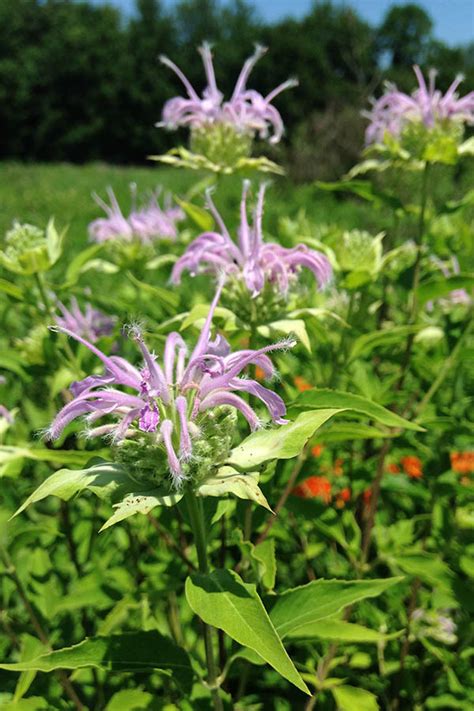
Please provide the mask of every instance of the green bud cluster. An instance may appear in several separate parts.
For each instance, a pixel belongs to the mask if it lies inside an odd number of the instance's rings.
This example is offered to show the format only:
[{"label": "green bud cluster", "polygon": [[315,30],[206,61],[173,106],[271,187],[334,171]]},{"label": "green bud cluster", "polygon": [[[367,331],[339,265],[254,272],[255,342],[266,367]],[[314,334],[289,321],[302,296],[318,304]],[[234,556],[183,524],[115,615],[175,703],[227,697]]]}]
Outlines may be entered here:
[{"label": "green bud cluster", "polygon": [[347,272],[358,271],[364,271],[372,274],[378,272],[381,266],[382,248],[381,242],[384,234],[379,234],[374,236],[368,232],[355,229],[356,230],[345,231],[340,239],[334,244],[333,248],[339,265],[342,270]]},{"label": "green bud cluster", "polygon": [[199,436],[193,440],[193,455],[191,460],[182,466],[187,479],[197,483],[208,477],[227,460],[232,447],[237,429],[237,410],[226,406],[220,406],[204,413],[197,422],[199,429]]},{"label": "green bud cluster", "polygon": [[267,280],[262,290],[258,296],[254,298],[250,298],[249,290],[242,279],[236,278],[234,279],[230,278],[227,282],[222,295],[222,302],[235,313],[238,314],[240,320],[246,324],[267,324],[282,317],[289,309],[288,297],[283,294]]},{"label": "green bud cluster", "polygon": [[150,489],[164,483],[167,478],[167,460],[166,455],[161,444],[157,442],[154,434],[142,433],[135,438],[125,439],[113,445],[112,450],[114,461],[122,465],[129,475],[141,485],[150,485]]},{"label": "green bud cluster", "polygon": [[[196,421],[196,433],[192,440],[192,458],[186,462],[182,462],[182,470],[186,479],[195,483],[206,478],[228,458],[237,429],[237,412],[228,406],[221,406],[203,413]],[[113,460],[124,467],[130,476],[142,486],[156,487],[168,483],[168,464],[166,454],[162,444],[158,442],[155,433],[140,433],[138,436],[120,441],[112,447]]]},{"label": "green bud cluster", "polygon": [[227,167],[234,167],[242,158],[248,158],[251,154],[253,140],[252,135],[246,132],[237,131],[234,126],[228,123],[218,122],[201,127],[192,129],[190,139],[190,148],[192,152],[203,156],[211,162],[219,165],[223,165]]},{"label": "green bud cluster", "polygon": [[63,234],[59,234],[55,229],[53,220],[50,220],[45,231],[32,225],[15,222],[11,230],[5,236],[6,249],[0,252],[0,264],[10,271],[23,275],[29,275],[46,271],[57,261],[61,253],[61,249]]}]

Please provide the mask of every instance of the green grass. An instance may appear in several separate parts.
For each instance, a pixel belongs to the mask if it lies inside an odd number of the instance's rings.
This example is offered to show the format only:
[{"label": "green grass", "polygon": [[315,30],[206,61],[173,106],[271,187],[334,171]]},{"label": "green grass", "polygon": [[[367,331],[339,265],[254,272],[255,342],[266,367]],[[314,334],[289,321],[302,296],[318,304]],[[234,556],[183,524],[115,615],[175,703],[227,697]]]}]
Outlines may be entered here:
[{"label": "green grass", "polygon": [[[112,186],[126,214],[130,205],[130,183],[136,183],[140,194],[161,184],[168,190],[181,196],[202,179],[203,175],[162,167],[141,168],[112,166],[99,163],[82,166],[67,164],[34,164],[4,163],[0,166],[0,234],[2,238],[15,219],[43,227],[51,216],[55,217],[58,227],[69,226],[68,239],[72,244],[83,246],[87,241],[87,227],[90,221],[103,214],[91,197],[93,190],[104,196],[107,185]],[[361,202],[337,199],[317,191],[310,186],[293,186],[285,178],[274,179],[267,195],[265,210],[265,229],[275,230],[278,218],[282,216],[295,217],[300,209],[304,209],[309,217],[318,223],[337,223],[345,227],[363,226],[369,230],[372,225],[371,208]],[[215,201],[233,227],[238,222],[238,206],[240,195],[240,179],[224,179],[215,190]],[[203,202],[203,195],[197,195],[192,199],[199,204]]]}]

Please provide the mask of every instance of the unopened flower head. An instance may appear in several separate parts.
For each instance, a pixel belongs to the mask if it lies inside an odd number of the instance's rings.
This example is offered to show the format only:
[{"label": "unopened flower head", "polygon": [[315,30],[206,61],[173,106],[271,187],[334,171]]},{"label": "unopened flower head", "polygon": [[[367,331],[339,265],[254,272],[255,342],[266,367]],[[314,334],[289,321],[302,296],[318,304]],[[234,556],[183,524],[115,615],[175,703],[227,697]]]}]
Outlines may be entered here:
[{"label": "unopened flower head", "polygon": [[209,194],[207,195],[208,205],[215,218],[219,231],[203,233],[192,242],[183,255],[176,263],[172,272],[172,283],[179,283],[183,272],[187,270],[193,275],[204,273],[218,274],[222,272],[232,275],[243,282],[253,297],[259,296],[266,284],[270,284],[273,289],[286,296],[290,288],[298,278],[299,270],[304,266],[312,271],[320,287],[324,287],[331,278],[332,271],[329,261],[324,255],[301,244],[289,249],[275,243],[264,243],[263,238],[262,224],[265,188],[264,183],[260,187],[252,221],[249,225],[247,210],[247,199],[250,185],[249,181],[244,181],[237,243],[233,241]]},{"label": "unopened flower head", "polygon": [[[261,401],[267,410],[273,422],[283,425],[286,408],[280,396],[256,381],[240,376],[248,365],[259,366],[268,378],[274,376],[274,368],[267,353],[295,345],[294,340],[288,340],[256,350],[243,350],[232,353],[226,340],[221,336],[211,339],[212,318],[222,290],[222,282],[218,288],[201,333],[194,348],[190,353],[180,334],[172,333],[166,338],[161,366],[157,361],[157,357],[147,348],[139,328],[131,328],[131,336],[136,342],[143,357],[143,366],[139,369],[121,357],[105,355],[91,343],[74,332],[62,327],[58,329],[89,348],[104,363],[105,371],[102,375],[91,375],[71,386],[73,399],[62,408],[49,428],[48,435],[53,439],[57,438],[70,422],[85,415],[90,427],[89,437],[109,435],[116,442],[148,433],[151,439],[164,451],[174,487],[178,488],[187,477],[186,463],[192,460],[197,445],[201,437],[201,421],[209,412],[224,407],[241,412],[253,430],[261,425],[261,420],[245,398],[250,395]],[[95,422],[108,415],[117,421],[96,426]]]},{"label": "unopened flower head", "polygon": [[374,101],[371,111],[364,113],[370,122],[366,132],[366,144],[383,142],[386,133],[398,138],[408,124],[420,124],[429,130],[438,125],[474,125],[474,90],[461,98],[457,91],[463,77],[458,75],[444,94],[435,87],[436,70],[430,70],[427,83],[418,65],[414,70],[418,82],[418,86],[411,95],[400,92],[394,84],[387,84],[386,91],[378,100]]},{"label": "unopened flower head", "polygon": [[257,62],[266,52],[265,48],[257,46],[253,55],[246,60],[235,85],[232,95],[228,101],[224,101],[224,96],[217,86],[210,44],[205,43],[199,49],[205,69],[207,85],[200,97],[180,68],[167,57],[162,56],[161,61],[175,72],[186,89],[187,97],[174,97],[164,104],[162,119],[158,126],[173,130],[183,126],[196,130],[219,124],[226,124],[232,126],[236,132],[266,139],[271,143],[279,142],[283,134],[284,126],[279,112],[271,103],[283,91],[297,85],[297,80],[291,79],[282,83],[265,96],[257,91],[247,88],[247,83],[252,70]]},{"label": "unopened flower head", "polygon": [[59,327],[69,330],[91,342],[94,343],[102,336],[110,335],[113,331],[117,319],[108,315],[94,308],[88,302],[82,312],[76,298],[72,296],[69,309],[63,304],[58,301],[58,308],[61,312],[61,316],[56,316],[56,323]]},{"label": "unopened flower head", "polygon": [[136,193],[135,186],[131,186],[133,199],[132,209],[128,217],[124,216],[112,188],[106,188],[110,204],[105,203],[97,194],[93,194],[94,199],[106,214],[106,218],[98,218],[89,224],[89,235],[91,240],[99,243],[119,239],[126,242],[136,240],[144,244],[150,244],[156,240],[162,239],[175,240],[178,234],[177,223],[185,218],[184,212],[178,207],[172,205],[169,196],[165,196],[164,204],[162,208],[158,201],[160,189],[153,193],[147,203],[139,209],[136,205]]}]

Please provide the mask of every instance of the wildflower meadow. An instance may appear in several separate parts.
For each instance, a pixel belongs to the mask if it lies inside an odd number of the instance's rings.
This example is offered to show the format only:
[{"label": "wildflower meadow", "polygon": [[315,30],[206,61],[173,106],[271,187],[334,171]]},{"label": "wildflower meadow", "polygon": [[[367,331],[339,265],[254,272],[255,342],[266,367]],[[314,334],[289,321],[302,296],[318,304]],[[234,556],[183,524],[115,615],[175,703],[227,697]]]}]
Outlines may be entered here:
[{"label": "wildflower meadow", "polygon": [[[272,148],[285,139],[285,117],[279,102],[298,92],[298,81],[291,76],[264,95],[254,88],[252,71],[273,49],[251,48],[229,96],[218,88],[220,53],[207,43],[197,48],[205,89],[197,88],[180,68],[179,57],[162,56],[159,73],[173,76],[176,91],[156,113],[156,130],[175,138],[175,147],[152,157],[156,172],[129,170],[130,188],[105,181],[99,168],[84,195],[88,206],[67,224],[60,211],[33,225],[19,215],[7,226],[0,253],[0,710],[25,711],[47,709],[223,711],[227,710],[420,711],[474,708],[474,611],[473,264],[474,191],[466,179],[474,159],[474,91],[464,91],[461,76],[441,92],[435,74],[415,65],[408,94],[388,83],[365,108],[366,140],[357,163],[338,180],[292,185]],[[318,205],[331,205],[318,218]]]}]

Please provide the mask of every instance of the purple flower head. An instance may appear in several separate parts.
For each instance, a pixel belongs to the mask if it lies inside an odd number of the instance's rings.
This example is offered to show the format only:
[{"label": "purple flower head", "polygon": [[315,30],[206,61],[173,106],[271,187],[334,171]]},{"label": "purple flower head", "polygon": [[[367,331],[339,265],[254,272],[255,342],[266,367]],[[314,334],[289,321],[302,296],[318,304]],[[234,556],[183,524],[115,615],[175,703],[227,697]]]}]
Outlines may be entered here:
[{"label": "purple flower head", "polygon": [[[199,419],[202,413],[224,405],[240,411],[254,430],[261,425],[259,417],[241,394],[249,394],[260,400],[266,408],[273,422],[283,425],[286,408],[280,396],[256,381],[241,375],[248,365],[259,366],[269,378],[275,374],[268,352],[295,346],[294,340],[287,340],[256,350],[243,350],[232,353],[226,340],[221,336],[211,339],[212,320],[223,286],[222,281],[218,288],[202,330],[194,348],[190,353],[180,334],[173,332],[166,339],[161,363],[148,348],[138,327],[131,329],[131,334],[141,352],[143,359],[142,368],[137,368],[118,356],[106,356],[91,343],[75,332],[63,327],[58,330],[74,338],[92,351],[104,363],[105,369],[103,375],[92,375],[70,386],[74,398],[62,408],[49,428],[48,435],[53,439],[57,438],[68,424],[84,414],[90,426],[89,436],[109,435],[116,441],[135,436],[141,432],[149,433],[165,451],[173,483],[178,488],[186,476],[182,465],[193,457],[193,440],[200,437]],[[98,426],[94,424],[104,416],[111,416],[114,422]]]},{"label": "purple flower head", "polygon": [[174,266],[171,278],[173,283],[178,284],[184,271],[188,270],[193,276],[199,272],[217,274],[224,272],[242,279],[254,298],[258,296],[267,281],[285,296],[291,285],[298,277],[298,273],[301,267],[309,268],[313,273],[320,287],[325,286],[331,278],[332,272],[329,261],[324,255],[301,244],[289,249],[275,243],[267,243],[263,242],[262,225],[265,185],[260,186],[251,226],[248,221],[247,202],[250,182],[244,180],[237,243],[233,241],[208,192],[207,199],[209,207],[215,218],[219,231],[203,233],[194,240]]},{"label": "purple flower head", "polygon": [[91,304],[86,304],[84,311],[81,311],[76,298],[72,297],[70,301],[70,308],[68,309],[60,302],[58,302],[58,307],[61,312],[62,316],[56,316],[55,320],[57,325],[61,328],[71,331],[94,343],[102,336],[109,335],[112,333],[116,320],[116,318],[111,317],[100,311],[93,308]]},{"label": "purple flower head", "polygon": [[383,141],[386,132],[398,138],[408,123],[421,123],[429,129],[441,122],[465,123],[469,125],[474,124],[474,90],[463,97],[458,96],[457,89],[464,77],[457,76],[444,95],[440,90],[435,88],[436,70],[430,70],[427,84],[419,67],[415,65],[414,70],[418,83],[418,88],[410,95],[401,92],[392,84],[387,84],[387,90],[378,100],[374,101],[371,111],[364,114],[371,121],[366,132],[366,143],[370,144]]},{"label": "purple flower head", "polygon": [[171,204],[170,196],[165,196],[163,209],[159,204],[158,200],[161,190],[159,189],[152,194],[147,204],[139,209],[136,205],[136,187],[132,185],[133,207],[128,217],[124,216],[113,191],[110,187],[106,189],[111,203],[109,207],[97,194],[93,195],[94,199],[106,213],[107,217],[94,220],[89,226],[90,240],[101,243],[110,240],[119,239],[129,242],[135,239],[145,244],[149,244],[158,239],[176,239],[178,232],[177,223],[185,218],[184,212],[178,207]]},{"label": "purple flower head", "polygon": [[213,123],[226,123],[232,125],[237,131],[259,136],[264,139],[268,138],[270,143],[278,143],[282,136],[284,128],[280,113],[271,103],[281,92],[298,84],[297,80],[291,79],[281,84],[265,96],[256,91],[246,88],[250,73],[257,62],[266,52],[265,48],[257,46],[253,55],[246,60],[238,78],[230,100],[224,102],[224,97],[217,87],[210,44],[205,43],[199,50],[204,65],[207,85],[200,97],[181,70],[166,56],[160,57],[162,63],[172,69],[179,78],[186,89],[187,97],[175,97],[166,102],[163,109],[162,120],[156,125],[173,130],[179,127],[201,128]]}]

